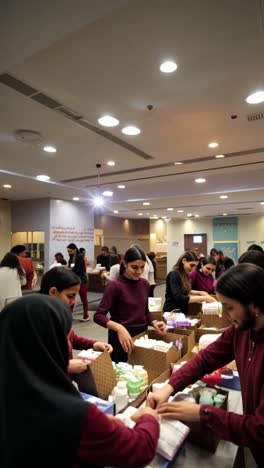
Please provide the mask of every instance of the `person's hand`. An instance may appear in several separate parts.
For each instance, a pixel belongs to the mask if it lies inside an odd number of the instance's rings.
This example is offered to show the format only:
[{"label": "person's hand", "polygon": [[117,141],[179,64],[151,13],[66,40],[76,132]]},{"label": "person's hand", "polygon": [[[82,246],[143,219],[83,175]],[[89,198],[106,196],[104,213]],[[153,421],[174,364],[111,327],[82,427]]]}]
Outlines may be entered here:
[{"label": "person's hand", "polygon": [[159,408],[163,403],[167,401],[169,397],[173,392],[173,388],[170,384],[166,384],[163,388],[155,392],[150,392],[147,397],[146,404],[147,407],[155,408]]},{"label": "person's hand", "polygon": [[151,323],[153,324],[152,325],[159,335],[164,335],[166,332],[167,328],[165,323],[161,321],[155,321]]},{"label": "person's hand", "polygon": [[118,335],[119,341],[124,351],[124,352],[129,353],[134,349],[134,344],[133,340],[131,336],[124,326],[120,325],[120,326],[117,333],[118,333]]},{"label": "person's hand", "polygon": [[93,345],[93,350],[98,351],[102,351],[102,352],[106,351],[109,354],[111,354],[113,350],[113,348],[110,344],[102,342],[96,341]]},{"label": "person's hand", "polygon": [[208,296],[204,296],[204,301],[208,303],[216,302],[216,299],[213,297],[209,295]]},{"label": "person's hand", "polygon": [[158,412],[162,417],[170,419],[176,419],[182,421],[191,422],[200,421],[200,405],[195,403],[185,402],[165,402],[158,408]]},{"label": "person's hand", "polygon": [[157,421],[159,420],[159,417],[157,411],[149,407],[145,407],[140,409],[131,416],[131,418],[136,424],[140,419],[141,417],[145,415],[149,415],[154,416]]},{"label": "person's hand", "polygon": [[199,295],[206,296],[210,296],[208,295],[210,294],[205,291],[201,291],[200,290]]},{"label": "person's hand", "polygon": [[69,360],[68,369],[68,373],[73,374],[78,374],[83,372],[86,371],[87,367],[87,365],[83,360],[79,359],[71,359]]}]

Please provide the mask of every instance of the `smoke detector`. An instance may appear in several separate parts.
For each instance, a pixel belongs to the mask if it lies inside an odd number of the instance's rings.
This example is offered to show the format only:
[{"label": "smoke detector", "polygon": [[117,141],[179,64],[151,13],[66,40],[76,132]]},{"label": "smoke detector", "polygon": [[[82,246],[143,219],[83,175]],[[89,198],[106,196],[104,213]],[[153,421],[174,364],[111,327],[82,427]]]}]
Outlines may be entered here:
[{"label": "smoke detector", "polygon": [[19,129],[14,131],[14,134],[17,141],[20,141],[34,145],[37,145],[43,142],[43,138],[41,134],[39,132],[31,130],[23,129]]}]

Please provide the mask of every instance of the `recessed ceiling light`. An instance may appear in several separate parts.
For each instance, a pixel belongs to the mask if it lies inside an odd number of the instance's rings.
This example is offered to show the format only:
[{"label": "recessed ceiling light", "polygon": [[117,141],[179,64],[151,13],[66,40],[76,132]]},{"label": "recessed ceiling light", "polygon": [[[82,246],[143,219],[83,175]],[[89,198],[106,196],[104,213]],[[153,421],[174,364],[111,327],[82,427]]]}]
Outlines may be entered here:
[{"label": "recessed ceiling light", "polygon": [[13,185],[8,184],[4,184],[3,187],[8,189],[13,187],[11,186]]},{"label": "recessed ceiling light", "polygon": [[183,210],[177,210],[178,213],[183,213],[185,211]]},{"label": "recessed ceiling light", "polygon": [[148,212],[145,214],[149,215],[151,213]]},{"label": "recessed ceiling light", "polygon": [[48,146],[44,146],[43,149],[45,152],[52,153],[56,153],[57,150],[56,149],[54,146],[46,145]]},{"label": "recessed ceiling light", "polygon": [[227,216],[227,213],[223,213],[223,216]]},{"label": "recessed ceiling light", "polygon": [[114,194],[113,193],[112,191],[104,191],[103,194],[103,196],[110,197]]},{"label": "recessed ceiling light", "polygon": [[246,102],[250,104],[256,104],[264,102],[264,91],[260,90],[250,95],[246,98]]},{"label": "recessed ceiling light", "polygon": [[206,182],[206,179],[204,178],[199,178],[195,179],[195,182],[198,183],[202,183]]},{"label": "recessed ceiling light", "polygon": [[113,161],[108,161],[107,164],[109,166],[115,166],[115,162]]},{"label": "recessed ceiling light", "polygon": [[259,203],[261,204],[259,205],[264,205],[264,201]]},{"label": "recessed ceiling light", "polygon": [[220,145],[216,142],[212,142],[208,144],[208,147],[211,148],[215,148],[219,146]]},{"label": "recessed ceiling light", "polygon": [[162,219],[167,219],[167,216],[162,216]]},{"label": "recessed ceiling light", "polygon": [[122,129],[122,133],[126,135],[133,136],[137,135],[141,133],[141,131],[138,127],[132,126],[127,126]]},{"label": "recessed ceiling light", "polygon": [[98,196],[96,196],[93,200],[93,202],[94,206],[100,208],[98,207],[103,207],[104,203],[104,201],[102,197]]},{"label": "recessed ceiling light", "polygon": [[178,66],[177,65],[174,61],[168,61],[170,60],[163,62],[160,66],[160,71],[164,73],[171,73],[177,70]]},{"label": "recessed ceiling light", "polygon": [[37,175],[36,178],[39,182],[40,181],[46,182],[46,181],[50,180],[50,177],[46,175]]},{"label": "recessed ceiling light", "polygon": [[192,213],[187,213],[187,217],[189,217],[193,216]]},{"label": "recessed ceiling light", "polygon": [[198,218],[199,216],[199,214],[195,214],[195,217]]},{"label": "recessed ceiling light", "polygon": [[138,213],[138,216],[142,216],[144,214],[142,213]]},{"label": "recessed ceiling light", "polygon": [[178,165],[182,165],[183,163],[184,162],[177,161],[173,163],[173,164],[177,166]]},{"label": "recessed ceiling light", "polygon": [[114,210],[114,213],[117,214],[120,212],[118,210]]},{"label": "recessed ceiling light", "polygon": [[79,201],[79,197],[73,197],[74,202],[75,201]]},{"label": "recessed ceiling light", "polygon": [[118,185],[117,188],[121,189],[125,189],[127,187],[124,185]]},{"label": "recessed ceiling light", "polygon": [[148,206],[150,205],[150,202],[143,202],[143,205]]},{"label": "recessed ceiling light", "polygon": [[226,199],[229,197],[226,195],[222,195],[218,197],[221,199]]},{"label": "recessed ceiling light", "polygon": [[173,211],[175,209],[173,208],[167,208],[167,211]]},{"label": "recessed ceiling light", "polygon": [[225,155],[224,154],[220,154],[215,156],[216,159],[220,159],[225,158]]},{"label": "recessed ceiling light", "polygon": [[104,115],[98,119],[98,123],[103,126],[110,127],[114,127],[118,125],[119,124],[119,120],[114,117],[113,117],[109,115]]}]

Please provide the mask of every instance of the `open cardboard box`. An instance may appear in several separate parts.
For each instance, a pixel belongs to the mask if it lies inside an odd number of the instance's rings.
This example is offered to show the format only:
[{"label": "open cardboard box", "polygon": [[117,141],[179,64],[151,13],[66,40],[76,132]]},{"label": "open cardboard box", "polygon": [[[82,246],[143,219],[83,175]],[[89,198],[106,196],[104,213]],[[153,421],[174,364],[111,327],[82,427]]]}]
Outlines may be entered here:
[{"label": "open cardboard box", "polygon": [[[188,436],[187,440],[192,443],[211,452],[215,452],[219,442],[220,442],[220,438],[212,433],[212,431],[207,430],[198,422],[183,422],[190,428],[190,432]],[[168,369],[164,372],[153,381],[152,384],[165,382],[171,375],[171,369]],[[229,392],[223,389],[217,388],[217,393],[227,396],[222,405],[220,409],[227,410],[228,404],[228,396]],[[187,360],[191,357],[189,353],[176,363]],[[195,397],[198,398],[198,394],[195,395]]]},{"label": "open cardboard box", "polygon": [[[149,379],[149,384],[157,377],[168,368],[169,368],[171,363],[177,361],[181,358],[183,354],[182,350],[177,349],[176,346],[173,346],[166,352],[135,346],[134,351],[129,354],[128,362],[133,365],[143,365],[146,370],[147,370]],[[154,330],[149,330],[133,337],[134,341],[142,336],[144,336],[147,334],[150,339],[162,340],[168,343],[171,342],[175,342],[177,339],[182,345],[185,350],[187,346],[187,337],[181,334],[167,333],[161,336]]]},{"label": "open cardboard box", "polygon": [[186,353],[191,353],[192,350],[195,345],[195,334],[194,330],[190,329],[189,327],[185,329],[186,328],[179,328],[175,327],[171,329],[170,328],[170,333],[174,333],[180,335],[186,336],[187,340],[187,342],[184,342],[183,345],[183,355],[188,354]]},{"label": "open cardboard box", "polygon": [[111,359],[108,353],[104,352],[88,365],[86,371],[80,374],[75,374],[74,379],[78,385],[80,392],[96,396],[104,400],[107,400],[113,389],[116,384],[116,378]]}]

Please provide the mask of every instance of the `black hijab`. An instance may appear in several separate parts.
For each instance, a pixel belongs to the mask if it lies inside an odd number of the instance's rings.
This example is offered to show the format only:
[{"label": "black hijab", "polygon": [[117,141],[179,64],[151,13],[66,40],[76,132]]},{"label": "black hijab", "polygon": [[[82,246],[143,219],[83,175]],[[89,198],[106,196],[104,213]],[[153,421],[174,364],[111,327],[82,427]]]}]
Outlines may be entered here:
[{"label": "black hijab", "polygon": [[72,320],[69,308],[60,301],[52,297],[33,294],[19,299],[5,307],[0,315],[0,468],[34,467],[39,468],[58,467],[73,468],[79,446],[81,433],[88,407],[72,384],[67,374],[69,354],[67,336],[71,328]]}]

